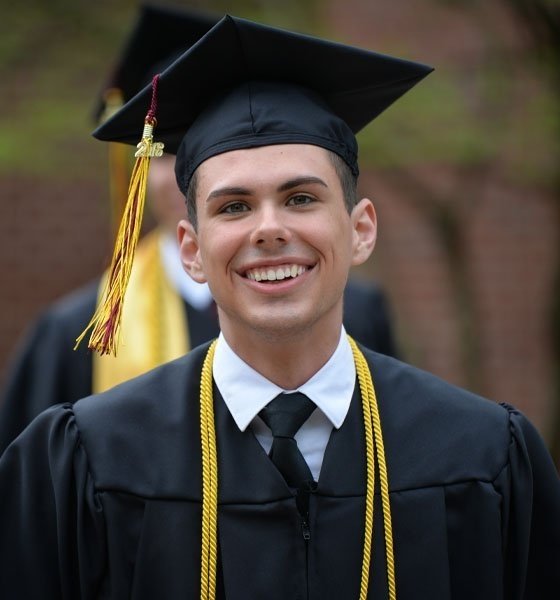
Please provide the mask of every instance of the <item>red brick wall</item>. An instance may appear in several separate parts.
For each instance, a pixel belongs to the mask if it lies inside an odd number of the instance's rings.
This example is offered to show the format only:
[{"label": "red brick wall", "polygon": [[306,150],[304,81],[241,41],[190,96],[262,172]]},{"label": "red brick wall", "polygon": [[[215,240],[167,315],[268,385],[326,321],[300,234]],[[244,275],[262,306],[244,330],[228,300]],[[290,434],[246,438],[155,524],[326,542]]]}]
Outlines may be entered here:
[{"label": "red brick wall", "polygon": [[[399,339],[408,360],[458,385],[471,387],[478,392],[497,401],[511,403],[526,413],[546,436],[555,410],[553,387],[553,368],[550,333],[550,302],[559,236],[557,208],[553,197],[543,192],[518,188],[494,180],[481,182],[471,207],[461,208],[461,231],[465,244],[465,264],[468,285],[473,299],[471,320],[467,324],[478,346],[476,380],[470,381],[464,361],[459,309],[453,291],[449,262],[435,229],[422,206],[410,201],[408,185],[404,189],[394,177],[372,172],[362,175],[361,187],[363,194],[372,196],[377,209],[379,234],[377,247],[367,269],[367,276],[374,275],[388,291],[394,311]],[[439,173],[439,179],[432,169],[435,188],[438,180],[452,182],[458,190],[471,184],[459,173]]]},{"label": "red brick wall", "polygon": [[0,238],[0,276],[3,282],[0,298],[0,367],[3,371],[15,344],[29,323],[48,302],[86,282],[101,272],[109,250],[105,182],[94,183],[51,181],[47,180],[11,177],[0,180],[0,220],[2,231]]}]

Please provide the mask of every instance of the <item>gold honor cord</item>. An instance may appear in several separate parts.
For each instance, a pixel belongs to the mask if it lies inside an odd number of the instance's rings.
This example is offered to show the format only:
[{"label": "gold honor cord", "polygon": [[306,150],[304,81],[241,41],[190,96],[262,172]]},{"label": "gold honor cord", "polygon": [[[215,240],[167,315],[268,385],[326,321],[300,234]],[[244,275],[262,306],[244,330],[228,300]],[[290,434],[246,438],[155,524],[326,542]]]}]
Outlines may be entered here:
[{"label": "gold honor cord", "polygon": [[[389,600],[396,600],[395,574],[388,478],[380,420],[375,392],[368,364],[353,339],[347,336],[352,349],[362,398],[366,445],[366,486],[365,531],[360,592],[360,600],[367,599],[373,532],[375,468],[377,462],[379,470],[384,528]],[[202,542],[201,565],[201,600],[215,600],[217,561],[217,532],[218,476],[216,437],[214,420],[212,368],[216,342],[214,340],[207,353],[203,366],[201,378],[200,407],[202,459]]]},{"label": "gold honor cord", "polygon": [[217,554],[217,517],[218,495],[218,476],[216,439],[214,417],[212,368],[216,343],[216,339],[209,348],[202,369],[200,395],[200,411],[202,462],[202,531],[201,558],[201,600],[215,600],[216,586]]},{"label": "gold honor cord", "polygon": [[354,358],[362,398],[366,446],[366,492],[365,533],[360,594],[360,600],[367,599],[370,560],[371,556],[371,544],[373,537],[374,496],[375,468],[376,458],[379,470],[385,542],[385,548],[389,594],[389,600],[396,600],[395,572],[391,513],[389,497],[389,485],[381,425],[376,396],[370,370],[365,358],[352,338],[348,336]]}]

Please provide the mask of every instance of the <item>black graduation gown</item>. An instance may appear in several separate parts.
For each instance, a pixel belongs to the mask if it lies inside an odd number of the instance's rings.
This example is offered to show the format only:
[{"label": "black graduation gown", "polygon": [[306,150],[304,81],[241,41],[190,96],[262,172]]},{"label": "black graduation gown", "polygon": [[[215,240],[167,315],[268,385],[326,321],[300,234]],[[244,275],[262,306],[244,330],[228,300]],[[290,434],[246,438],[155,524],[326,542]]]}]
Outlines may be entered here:
[{"label": "black graduation gown", "polygon": [[[96,306],[99,283],[96,281],[53,304],[37,321],[27,335],[9,370],[7,379],[0,402],[0,454],[34,417],[47,408],[58,403],[73,402],[92,393],[92,356],[84,343],[74,352],[75,340],[90,320]],[[384,295],[377,286],[350,281],[345,292],[344,307],[344,320],[347,331],[354,339],[375,350],[396,357],[396,352],[389,313]],[[191,345],[195,347],[217,336],[219,331],[214,308],[200,312],[185,302]]]},{"label": "black graduation gown", "polygon": [[[7,599],[176,599],[199,598],[201,455],[199,437],[199,376],[207,345],[173,362],[97,396],[46,410],[6,451],[0,460],[0,589]],[[553,463],[535,429],[515,409],[489,402],[388,357],[365,350],[376,388],[385,442],[393,520],[397,599],[402,600],[486,600],[547,598],[546,589],[558,591],[560,555],[560,485]],[[218,598],[283,600],[299,598],[345,600],[358,597],[363,538],[365,472],[363,427],[359,395],[355,393],[347,419],[329,440],[317,489],[310,502],[310,540],[304,541],[296,500],[250,430],[241,433],[215,390],[219,480],[219,557]],[[369,598],[387,598],[381,517],[377,498]]]}]

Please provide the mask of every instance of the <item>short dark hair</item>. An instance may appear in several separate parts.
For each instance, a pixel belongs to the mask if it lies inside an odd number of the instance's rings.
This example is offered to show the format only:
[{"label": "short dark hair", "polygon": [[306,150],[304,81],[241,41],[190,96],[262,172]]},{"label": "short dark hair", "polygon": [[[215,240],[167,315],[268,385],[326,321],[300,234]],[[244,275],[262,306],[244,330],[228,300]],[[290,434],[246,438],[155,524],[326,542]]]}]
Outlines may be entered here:
[{"label": "short dark hair", "polygon": [[[357,178],[344,160],[336,153],[327,150],[330,160],[335,170],[341,184],[344,202],[348,213],[351,213],[357,202]],[[197,219],[196,200],[198,177],[198,168],[194,172],[189,182],[186,194],[186,202],[188,219],[196,230],[197,226]]]},{"label": "short dark hair", "polygon": [[197,218],[196,199],[198,184],[198,169],[196,169],[191,177],[185,194],[186,200],[187,215],[188,219],[196,231],[197,227]]},{"label": "short dark hair", "polygon": [[352,171],[346,162],[337,154],[331,151],[327,151],[331,162],[333,165],[342,187],[343,197],[346,208],[349,214],[351,213],[358,200],[357,189],[357,177]]}]

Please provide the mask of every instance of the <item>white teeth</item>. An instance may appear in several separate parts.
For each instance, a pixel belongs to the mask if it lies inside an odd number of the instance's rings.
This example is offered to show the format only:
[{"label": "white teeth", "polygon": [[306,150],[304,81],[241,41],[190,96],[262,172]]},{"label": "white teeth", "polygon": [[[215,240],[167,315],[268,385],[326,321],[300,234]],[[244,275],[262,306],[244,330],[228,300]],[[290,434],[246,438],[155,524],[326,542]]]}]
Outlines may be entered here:
[{"label": "white teeth", "polygon": [[300,265],[293,264],[291,265],[287,265],[274,268],[273,267],[262,269],[254,269],[247,271],[246,275],[248,279],[259,282],[262,281],[271,281],[282,280],[290,277],[294,278],[300,275],[306,271],[307,267]]}]

